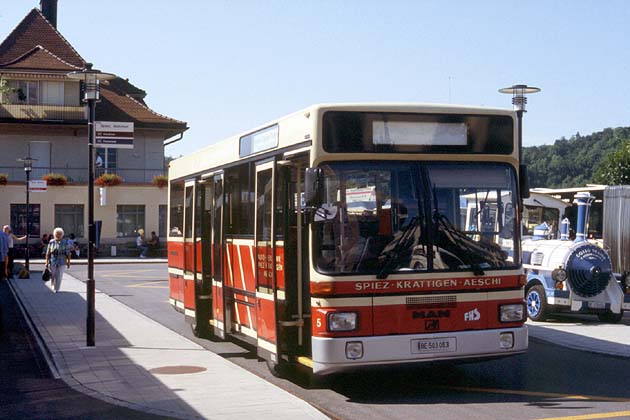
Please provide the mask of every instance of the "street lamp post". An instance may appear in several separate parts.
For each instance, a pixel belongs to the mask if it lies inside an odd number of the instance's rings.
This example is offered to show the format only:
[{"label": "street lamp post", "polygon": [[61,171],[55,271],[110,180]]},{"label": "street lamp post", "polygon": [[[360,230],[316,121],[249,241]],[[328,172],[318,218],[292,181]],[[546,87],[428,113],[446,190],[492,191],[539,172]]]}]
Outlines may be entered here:
[{"label": "street lamp post", "polygon": [[519,161],[522,161],[522,120],[523,114],[526,110],[527,99],[526,94],[533,94],[541,91],[540,88],[528,86],[523,84],[520,84],[509,87],[499,89],[499,93],[512,94],[512,101],[513,107],[517,114],[518,134],[518,147]]},{"label": "street lamp post", "polygon": [[25,268],[27,275],[29,276],[25,278],[30,278],[30,267],[29,263],[30,259],[29,248],[30,224],[30,174],[32,170],[33,163],[39,159],[34,159],[29,156],[27,157],[16,160],[24,164],[24,169],[26,176],[26,241],[25,264]]},{"label": "street lamp post", "polygon": [[96,104],[99,100],[99,82],[105,80],[110,80],[116,77],[115,75],[102,72],[92,68],[92,63],[86,63],[85,68],[81,71],[72,72],[68,74],[68,78],[79,80],[83,82],[84,95],[84,101],[88,106],[88,239],[88,269],[86,286],[87,292],[86,346],[95,346],[95,291],[94,268],[95,240],[96,234],[94,220],[94,155],[95,133],[95,120]]}]

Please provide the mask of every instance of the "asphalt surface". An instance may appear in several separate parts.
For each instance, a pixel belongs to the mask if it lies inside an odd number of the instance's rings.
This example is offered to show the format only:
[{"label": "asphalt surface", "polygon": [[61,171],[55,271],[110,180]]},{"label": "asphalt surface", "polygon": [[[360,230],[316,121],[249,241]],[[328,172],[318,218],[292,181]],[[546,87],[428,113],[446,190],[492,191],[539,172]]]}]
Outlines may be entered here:
[{"label": "asphalt surface", "polygon": [[[607,418],[630,418],[630,359],[582,352],[532,340],[527,355],[476,363],[411,366],[399,368],[373,369],[338,375],[317,381],[310,381],[308,375],[297,373],[288,380],[275,378],[268,371],[264,362],[258,360],[252,348],[237,342],[217,342],[195,338],[180,313],[176,312],[168,303],[168,285],[166,264],[96,265],[96,288],[173,330],[305,400],[334,418],[351,419],[553,419],[566,417],[570,419]],[[82,280],[86,278],[86,266],[75,266],[68,270],[70,274]]]},{"label": "asphalt surface", "polygon": [[0,305],[3,316],[3,330],[0,334],[0,419],[154,419],[158,417],[101,401],[74,390],[61,380],[52,377],[46,365],[6,282],[0,282]]}]

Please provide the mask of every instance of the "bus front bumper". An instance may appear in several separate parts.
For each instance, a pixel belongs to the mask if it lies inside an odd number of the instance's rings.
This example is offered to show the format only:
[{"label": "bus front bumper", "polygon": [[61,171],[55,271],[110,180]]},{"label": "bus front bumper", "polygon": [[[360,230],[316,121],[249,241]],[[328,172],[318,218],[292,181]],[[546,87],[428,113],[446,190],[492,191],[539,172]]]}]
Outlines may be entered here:
[{"label": "bus front bumper", "polygon": [[312,337],[313,361],[313,372],[317,374],[327,374],[365,366],[412,363],[422,362],[501,357],[526,352],[528,345],[528,331],[526,326],[515,328],[451,332],[389,336],[332,338]]}]

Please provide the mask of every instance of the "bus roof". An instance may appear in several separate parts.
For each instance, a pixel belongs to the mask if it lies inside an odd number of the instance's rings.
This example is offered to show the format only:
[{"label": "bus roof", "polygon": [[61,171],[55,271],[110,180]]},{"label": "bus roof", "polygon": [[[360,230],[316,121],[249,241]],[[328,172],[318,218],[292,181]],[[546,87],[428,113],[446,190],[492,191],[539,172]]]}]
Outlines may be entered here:
[{"label": "bus roof", "polygon": [[[314,139],[318,133],[316,132],[318,117],[327,111],[385,112],[398,113],[418,113],[496,115],[505,115],[514,117],[515,113],[510,109],[475,106],[444,104],[416,103],[326,103],[316,104],[266,123],[247,131],[217,142],[170,162],[169,169],[169,179],[177,179],[213,169],[242,159],[239,153],[240,139],[245,136],[278,124],[280,128],[279,133],[279,143],[275,149],[279,149],[297,145]],[[255,153],[247,157],[257,155]]]}]

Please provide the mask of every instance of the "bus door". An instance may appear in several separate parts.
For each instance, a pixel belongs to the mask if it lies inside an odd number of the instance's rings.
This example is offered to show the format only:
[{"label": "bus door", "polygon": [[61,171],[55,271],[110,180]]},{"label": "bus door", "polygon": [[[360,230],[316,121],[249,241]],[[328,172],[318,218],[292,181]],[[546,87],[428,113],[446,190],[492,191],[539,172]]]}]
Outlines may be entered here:
[{"label": "bus door", "polygon": [[195,180],[190,180],[185,182],[184,205],[184,284],[184,311],[185,317],[190,323],[194,319],[195,313],[195,254],[194,231],[194,216]]},{"label": "bus door", "polygon": [[213,331],[215,335],[221,338],[225,338],[226,325],[224,293],[223,288],[223,264],[224,246],[223,242],[224,210],[224,174],[220,173],[215,175],[207,182],[211,183],[211,193],[210,197],[211,203],[210,223],[211,239],[211,271],[212,293],[213,297],[212,304],[212,317]]},{"label": "bus door", "polygon": [[212,286],[211,263],[212,256],[211,247],[211,229],[212,191],[212,179],[198,181],[195,186],[194,221],[195,285],[194,289],[195,295],[195,318],[193,321],[193,331],[196,336],[207,336],[210,331],[210,326],[209,322],[212,314]]},{"label": "bus door", "polygon": [[308,279],[308,252],[306,230],[307,225],[303,224],[302,203],[303,182],[302,177],[304,169],[308,164],[308,153],[285,153],[282,160],[277,162],[276,177],[274,222],[275,226],[276,290],[276,309],[278,329],[279,357],[294,362],[303,363],[303,356],[311,356],[310,330],[310,291]]},{"label": "bus door", "polygon": [[256,200],[255,209],[256,278],[257,324],[257,347],[259,356],[274,363],[278,362],[276,311],[276,277],[274,223],[274,170],[275,164],[273,161],[257,165],[256,169],[255,196]]}]

